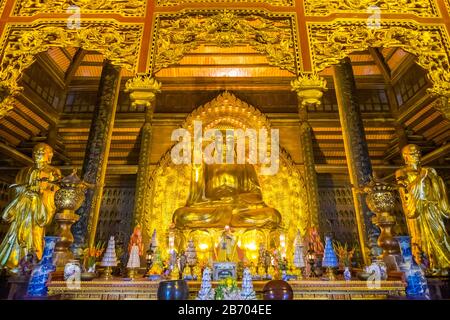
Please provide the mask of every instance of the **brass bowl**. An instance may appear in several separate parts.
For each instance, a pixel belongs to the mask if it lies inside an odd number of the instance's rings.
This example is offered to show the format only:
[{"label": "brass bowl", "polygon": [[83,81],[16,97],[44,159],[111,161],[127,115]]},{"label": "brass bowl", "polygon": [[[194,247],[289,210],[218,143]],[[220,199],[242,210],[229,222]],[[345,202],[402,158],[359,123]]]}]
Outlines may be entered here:
[{"label": "brass bowl", "polygon": [[357,277],[359,280],[366,281],[367,281],[369,277],[370,277],[372,273],[364,272],[359,272],[357,273]]}]

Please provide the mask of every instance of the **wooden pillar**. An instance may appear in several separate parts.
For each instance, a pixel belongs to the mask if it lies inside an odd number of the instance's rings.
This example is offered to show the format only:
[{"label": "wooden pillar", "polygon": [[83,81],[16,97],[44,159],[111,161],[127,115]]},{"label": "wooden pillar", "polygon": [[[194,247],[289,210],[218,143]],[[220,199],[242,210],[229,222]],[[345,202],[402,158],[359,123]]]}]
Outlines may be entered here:
[{"label": "wooden pillar", "polygon": [[135,78],[131,79],[126,85],[126,91],[130,93],[131,106],[134,108],[141,106],[145,107],[146,111],[145,122],[141,130],[141,140],[139,162],[137,175],[135,199],[133,223],[138,225],[145,210],[149,208],[147,204],[149,189],[149,183],[152,171],[150,159],[152,139],[152,121],[155,103],[156,94],[160,91],[161,84],[157,81],[149,74],[138,74]]},{"label": "wooden pillar", "polygon": [[308,117],[307,110],[308,106],[317,106],[321,104],[321,99],[326,88],[326,81],[317,75],[309,73],[304,73],[291,82],[292,90],[297,92],[298,100],[298,108],[300,124],[300,138],[305,174],[305,178],[309,211],[309,224],[308,228],[313,228],[318,229],[319,225],[319,217],[320,207],[318,186],[313,149],[313,142],[312,129],[308,121]]},{"label": "wooden pillar", "polygon": [[367,206],[364,196],[357,190],[370,182],[372,175],[372,168],[365,135],[362,118],[356,94],[356,86],[350,59],[347,57],[334,67],[334,81],[339,111],[340,122],[341,124],[350,181],[353,186],[352,190],[362,256],[364,260],[364,263],[368,264],[382,253],[382,249],[378,247],[377,242],[380,232],[378,228],[373,224],[372,219],[374,215]]},{"label": "wooden pillar", "polygon": [[74,252],[87,242],[90,247],[94,245],[102,199],[107,166],[116,112],[121,80],[121,72],[120,67],[113,65],[108,61],[104,65],[102,72],[97,98],[92,120],[90,130],[82,171],[83,180],[88,183],[95,184],[95,189],[87,191],[85,202],[77,212],[80,216],[79,221],[74,225],[73,230],[75,241],[73,246]]}]

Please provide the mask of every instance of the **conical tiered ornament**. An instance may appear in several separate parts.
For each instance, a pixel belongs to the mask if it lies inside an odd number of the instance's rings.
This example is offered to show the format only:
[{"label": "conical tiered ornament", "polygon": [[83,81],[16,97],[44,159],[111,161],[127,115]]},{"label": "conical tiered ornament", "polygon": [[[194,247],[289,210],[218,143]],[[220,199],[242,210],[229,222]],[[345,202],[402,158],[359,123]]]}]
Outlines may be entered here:
[{"label": "conical tiered ornament", "polygon": [[338,267],[338,259],[334,250],[331,237],[327,236],[326,235],[325,242],[324,255],[322,263],[322,266],[327,268],[327,273],[329,280],[335,280],[333,269],[334,268]]}]

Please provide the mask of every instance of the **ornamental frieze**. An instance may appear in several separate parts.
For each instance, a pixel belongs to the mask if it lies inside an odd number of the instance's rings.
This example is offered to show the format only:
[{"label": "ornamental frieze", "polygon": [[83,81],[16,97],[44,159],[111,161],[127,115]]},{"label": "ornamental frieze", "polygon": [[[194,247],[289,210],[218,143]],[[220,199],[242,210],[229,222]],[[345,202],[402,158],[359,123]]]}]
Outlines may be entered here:
[{"label": "ornamental frieze", "polygon": [[123,16],[136,16],[141,17],[145,15],[146,6],[147,0],[131,0],[127,1],[121,0],[88,0],[42,0],[38,1],[30,0],[18,0],[14,11],[15,15],[22,16],[31,16],[40,13],[82,13],[86,14],[99,13],[112,13],[119,14]]},{"label": "ornamental frieze", "polygon": [[434,0],[405,0],[401,1],[397,0],[330,0],[326,1],[308,0],[304,0],[306,15],[313,16],[324,16],[336,13],[358,13],[356,12],[373,14],[382,13],[405,14],[413,14],[422,17],[435,17],[439,16]]},{"label": "ornamental frieze", "polygon": [[[0,92],[3,92],[3,97],[17,95],[21,90],[18,82],[24,70],[34,62],[37,54],[46,51],[52,47],[79,47],[89,51],[96,51],[100,53],[113,64],[120,66],[130,71],[135,72],[142,34],[142,26],[138,25],[99,24],[94,22],[84,21],[82,26],[78,29],[69,29],[65,23],[22,25],[7,26],[1,45],[3,50],[0,54],[2,58],[0,62]],[[13,107],[11,103],[12,99],[4,99],[0,101],[0,114],[4,114]]]},{"label": "ornamental frieze", "polygon": [[266,17],[258,14],[254,11],[209,11],[198,13],[185,13],[178,15],[171,14],[158,16],[156,20],[155,37],[153,44],[153,72],[177,63],[189,52],[197,48],[202,44],[213,44],[220,47],[230,47],[241,44],[249,44],[258,52],[266,56],[270,64],[289,71],[295,74],[297,67],[300,67],[297,43],[294,34],[295,28],[295,16],[291,14],[282,15],[282,14]]},{"label": "ornamental frieze", "polygon": [[2,13],[5,5],[6,4],[6,0],[0,0],[0,17]]},{"label": "ornamental frieze", "polygon": [[294,0],[158,0],[157,5],[160,6],[173,6],[181,4],[198,3],[205,3],[209,4],[218,3],[265,3],[269,4],[273,6],[294,6]]},{"label": "ornamental frieze", "polygon": [[411,23],[383,23],[378,26],[369,27],[364,23],[354,23],[312,24],[308,26],[313,66],[315,71],[319,72],[330,66],[335,64],[353,52],[363,51],[370,47],[399,47],[417,57],[416,63],[428,71],[428,75],[434,86],[429,89],[429,93],[450,97],[450,67],[448,56],[450,52],[448,39],[444,26],[430,26]]}]

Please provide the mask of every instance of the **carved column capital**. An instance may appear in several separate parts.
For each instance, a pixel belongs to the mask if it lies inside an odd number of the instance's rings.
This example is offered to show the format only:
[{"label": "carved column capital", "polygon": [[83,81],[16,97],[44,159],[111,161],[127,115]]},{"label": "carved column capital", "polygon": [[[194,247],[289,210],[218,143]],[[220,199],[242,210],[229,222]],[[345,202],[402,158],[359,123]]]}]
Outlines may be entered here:
[{"label": "carved column capital", "polygon": [[144,73],[140,73],[126,83],[126,87],[125,91],[130,93],[131,108],[135,108],[138,106],[144,106],[147,108],[151,108],[152,104],[155,100],[156,94],[160,92],[161,83],[156,80],[151,74]]},{"label": "carved column capital", "polygon": [[308,105],[320,105],[323,94],[327,89],[327,84],[326,80],[315,73],[302,73],[296,80],[291,81],[292,91],[296,91],[299,101],[299,106],[304,107]]}]

